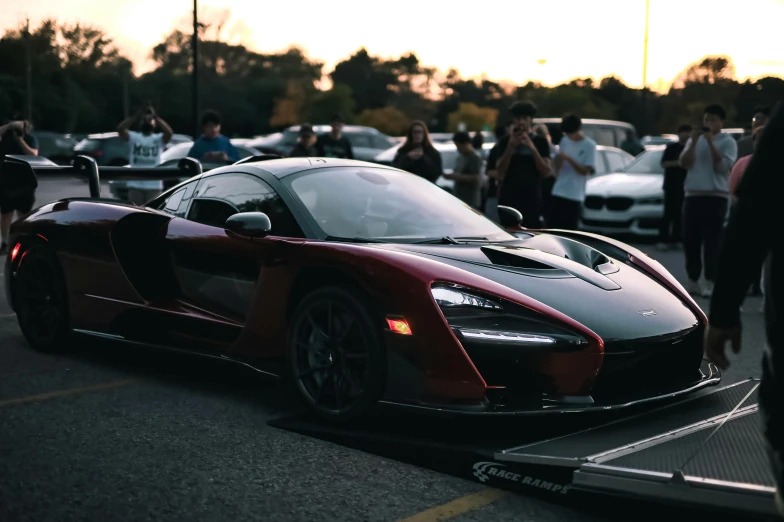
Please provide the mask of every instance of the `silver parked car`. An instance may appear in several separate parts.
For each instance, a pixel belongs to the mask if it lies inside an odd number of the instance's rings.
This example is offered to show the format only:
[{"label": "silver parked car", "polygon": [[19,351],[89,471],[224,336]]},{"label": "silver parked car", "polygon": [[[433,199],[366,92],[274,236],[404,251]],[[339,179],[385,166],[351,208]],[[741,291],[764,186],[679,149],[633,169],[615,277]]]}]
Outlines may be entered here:
[{"label": "silver parked car", "polygon": [[[355,159],[363,161],[372,161],[378,154],[395,145],[395,140],[374,128],[361,126],[345,125],[342,133],[351,143]],[[296,125],[288,128],[282,132],[251,140],[246,144],[264,152],[275,153],[286,157],[296,145],[300,126]],[[325,134],[331,131],[331,125],[314,125],[313,129],[316,134]]]},{"label": "silver parked car", "polygon": [[604,234],[630,234],[646,236],[656,236],[659,232],[664,210],[664,197],[663,186],[664,172],[661,161],[665,146],[659,145],[650,148],[638,156],[624,168],[612,173],[588,180],[586,187],[586,197],[582,212],[581,229]]}]

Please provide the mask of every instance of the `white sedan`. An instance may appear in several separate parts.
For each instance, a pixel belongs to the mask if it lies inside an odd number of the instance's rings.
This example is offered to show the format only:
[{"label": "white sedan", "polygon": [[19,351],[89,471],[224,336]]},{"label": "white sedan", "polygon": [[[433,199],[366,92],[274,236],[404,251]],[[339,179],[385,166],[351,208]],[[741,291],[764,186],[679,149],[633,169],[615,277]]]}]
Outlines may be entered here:
[{"label": "white sedan", "polygon": [[663,189],[664,169],[660,165],[665,146],[653,146],[641,154],[620,171],[589,179],[586,186],[586,196],[580,226],[583,230],[605,234],[630,234],[646,236],[654,236],[658,235],[664,211],[664,194]]}]

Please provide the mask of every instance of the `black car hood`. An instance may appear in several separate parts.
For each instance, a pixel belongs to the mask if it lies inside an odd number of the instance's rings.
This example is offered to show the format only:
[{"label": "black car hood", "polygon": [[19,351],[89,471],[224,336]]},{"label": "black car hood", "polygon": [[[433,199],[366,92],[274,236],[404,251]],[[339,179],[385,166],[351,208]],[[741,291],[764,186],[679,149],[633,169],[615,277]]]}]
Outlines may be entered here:
[{"label": "black car hood", "polygon": [[466,270],[515,290],[556,309],[591,329],[605,340],[634,339],[653,337],[697,327],[698,321],[694,314],[677,296],[644,273],[628,265],[612,259],[595,249],[572,239],[546,234],[540,234],[530,238],[507,243],[443,245],[413,245],[401,244],[377,246],[409,252]]}]

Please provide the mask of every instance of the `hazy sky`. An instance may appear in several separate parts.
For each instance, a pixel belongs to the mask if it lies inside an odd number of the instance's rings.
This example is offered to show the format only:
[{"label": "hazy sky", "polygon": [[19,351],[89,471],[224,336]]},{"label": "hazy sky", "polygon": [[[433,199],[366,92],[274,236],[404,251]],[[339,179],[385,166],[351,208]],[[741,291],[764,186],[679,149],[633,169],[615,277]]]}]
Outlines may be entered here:
[{"label": "hazy sky", "polygon": [[[645,10],[645,0],[563,0],[557,1],[505,0],[485,1],[455,0],[399,0],[384,2],[377,0],[299,0],[292,2],[262,2],[247,0],[202,0],[199,5],[203,13],[220,8],[230,9],[234,36],[257,51],[270,52],[298,44],[312,57],[324,61],[328,73],[336,62],[364,46],[374,55],[392,58],[413,50],[424,64],[446,69],[455,66],[463,76],[476,77],[485,74],[492,79],[522,83],[529,80],[557,83],[576,77],[600,77],[614,73],[632,86],[641,85]],[[654,88],[668,84],[688,64],[710,54],[728,54],[734,60],[739,78],[784,74],[784,51],[779,34],[784,15],[784,0],[650,0],[648,83]],[[5,0],[0,15],[0,28],[14,27],[27,17],[35,24],[48,16],[66,22],[82,21],[101,26],[113,37],[123,52],[135,61],[138,73],[150,69],[149,51],[192,7],[192,0]],[[548,60],[543,66],[537,60]]]}]

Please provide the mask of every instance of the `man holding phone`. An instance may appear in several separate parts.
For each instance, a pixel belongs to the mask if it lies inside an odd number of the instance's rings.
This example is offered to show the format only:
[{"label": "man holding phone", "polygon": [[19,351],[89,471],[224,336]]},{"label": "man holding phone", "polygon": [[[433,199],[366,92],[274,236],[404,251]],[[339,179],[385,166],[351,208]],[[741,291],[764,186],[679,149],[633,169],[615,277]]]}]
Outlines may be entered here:
[{"label": "man holding phone", "polygon": [[[707,297],[711,297],[716,274],[718,253],[729,203],[729,177],[731,169],[737,158],[737,143],[731,135],[721,132],[726,114],[720,105],[710,105],[704,109],[703,122],[693,133],[680,156],[680,165],[687,170],[684,186],[684,206],[682,218],[684,252],[688,278],[687,291]],[[700,284],[704,260],[704,285]]]},{"label": "man holding phone", "polygon": [[491,151],[487,161],[488,176],[496,178],[500,183],[499,205],[512,207],[520,211],[523,216],[522,226],[529,228],[542,228],[542,181],[551,171],[549,144],[545,138],[532,133],[532,124],[537,108],[530,102],[517,102],[509,109],[513,120],[511,133],[498,141]]}]

